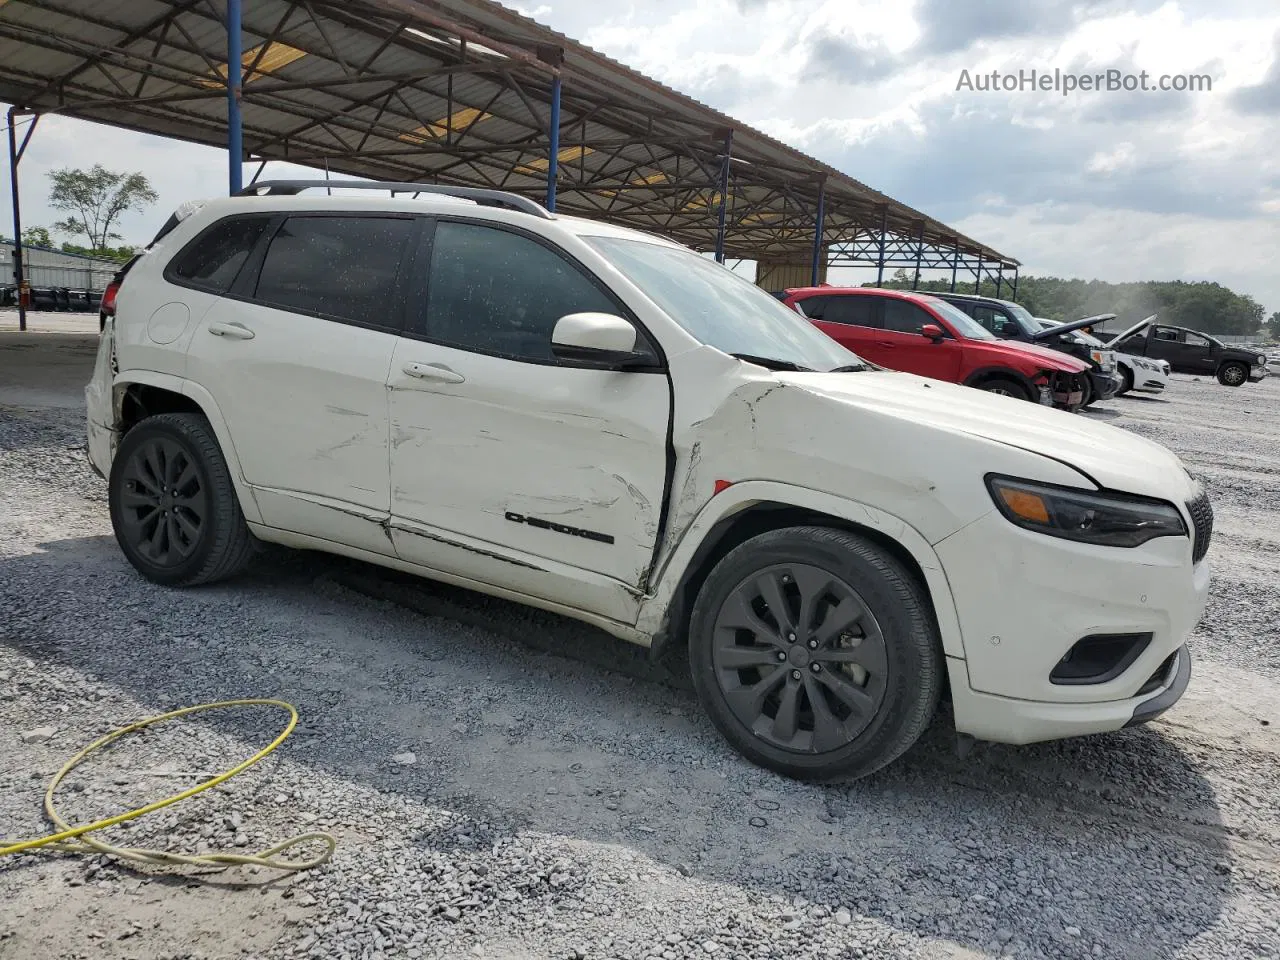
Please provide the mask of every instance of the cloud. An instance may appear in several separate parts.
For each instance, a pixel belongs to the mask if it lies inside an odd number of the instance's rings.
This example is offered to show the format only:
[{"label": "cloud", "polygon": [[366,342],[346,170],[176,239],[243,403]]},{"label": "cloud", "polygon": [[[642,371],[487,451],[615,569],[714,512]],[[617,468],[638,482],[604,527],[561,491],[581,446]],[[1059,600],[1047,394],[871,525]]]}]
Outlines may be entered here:
[{"label": "cloud", "polygon": [[1032,36],[1061,36],[1085,20],[1117,12],[1143,12],[1160,6],[1164,0],[1036,0],[917,0],[916,17],[922,28],[920,47],[922,52],[942,54],[966,50],[978,42]]},{"label": "cloud", "polygon": [[850,85],[863,85],[882,79],[902,68],[902,60],[880,41],[863,41],[823,31],[811,38],[806,71]]},{"label": "cloud", "polygon": [[1234,108],[1245,115],[1280,116],[1280,33],[1274,41],[1274,54],[1273,59],[1262,81],[1257,84],[1243,87],[1233,92],[1231,102]]}]

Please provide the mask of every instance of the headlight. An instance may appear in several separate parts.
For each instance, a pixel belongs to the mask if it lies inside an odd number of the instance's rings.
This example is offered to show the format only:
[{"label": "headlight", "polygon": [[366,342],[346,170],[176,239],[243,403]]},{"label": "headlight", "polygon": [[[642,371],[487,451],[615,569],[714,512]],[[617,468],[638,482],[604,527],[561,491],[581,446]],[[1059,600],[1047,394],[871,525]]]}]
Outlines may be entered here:
[{"label": "headlight", "polygon": [[986,483],[997,507],[1008,520],[1018,526],[1051,536],[1092,544],[1122,547],[1135,547],[1155,538],[1170,536],[1185,536],[1187,532],[1180,512],[1170,503],[1142,497],[1111,493],[1095,493],[990,474]]}]

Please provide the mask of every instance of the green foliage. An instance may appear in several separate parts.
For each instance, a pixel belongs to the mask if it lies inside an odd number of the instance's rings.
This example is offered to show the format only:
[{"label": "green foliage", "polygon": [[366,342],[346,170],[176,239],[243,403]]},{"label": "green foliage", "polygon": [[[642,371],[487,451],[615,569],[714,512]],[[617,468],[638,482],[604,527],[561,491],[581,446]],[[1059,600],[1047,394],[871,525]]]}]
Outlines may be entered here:
[{"label": "green foliage", "polygon": [[[1262,305],[1249,296],[1238,294],[1217,283],[1183,281],[1119,283],[1050,277],[1023,276],[1019,278],[1016,300],[1035,316],[1063,322],[1105,313],[1116,313],[1122,322],[1134,322],[1156,313],[1161,322],[1214,334],[1254,335],[1263,324],[1264,312]],[[911,274],[901,269],[883,286],[908,290],[911,286]],[[949,279],[921,281],[919,290],[942,292],[951,289]],[[995,282],[984,281],[979,292],[986,296],[996,297]],[[973,293],[973,281],[966,284],[961,280],[956,292]],[[1000,294],[1010,300],[1010,287],[1005,283]]]},{"label": "green foliage", "polygon": [[49,176],[52,182],[49,202],[53,208],[69,212],[70,217],[52,225],[55,231],[87,239],[90,250],[109,249],[109,241],[121,237],[113,231],[123,213],[129,210],[141,211],[159,198],[142,173],[125,173],[108,170],[96,163],[89,171],[68,168],[50,171]]},{"label": "green foliage", "polygon": [[1271,315],[1266,324],[1267,331],[1272,338],[1280,339],[1280,310]]},{"label": "green foliage", "polygon": [[62,252],[118,261],[123,262],[128,260],[137,252],[137,248],[127,245],[94,249],[63,241],[60,248]]},{"label": "green foliage", "polygon": [[36,226],[28,228],[22,232],[22,241],[25,246],[51,248],[53,244],[49,231],[43,227]]}]

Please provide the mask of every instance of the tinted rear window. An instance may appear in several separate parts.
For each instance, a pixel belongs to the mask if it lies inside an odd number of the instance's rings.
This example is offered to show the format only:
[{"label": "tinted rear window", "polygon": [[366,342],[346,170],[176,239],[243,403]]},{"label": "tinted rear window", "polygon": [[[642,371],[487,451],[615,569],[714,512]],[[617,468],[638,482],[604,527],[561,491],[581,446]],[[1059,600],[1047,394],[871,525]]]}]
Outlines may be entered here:
[{"label": "tinted rear window", "polygon": [[258,279],[254,298],[266,305],[370,326],[399,327],[398,288],[401,261],[417,222],[406,218],[348,216],[320,217],[289,217],[271,239]]},{"label": "tinted rear window", "polygon": [[219,222],[187,246],[175,257],[170,266],[171,276],[186,284],[216,293],[224,293],[229,289],[269,223],[271,218],[264,216],[230,218]]}]

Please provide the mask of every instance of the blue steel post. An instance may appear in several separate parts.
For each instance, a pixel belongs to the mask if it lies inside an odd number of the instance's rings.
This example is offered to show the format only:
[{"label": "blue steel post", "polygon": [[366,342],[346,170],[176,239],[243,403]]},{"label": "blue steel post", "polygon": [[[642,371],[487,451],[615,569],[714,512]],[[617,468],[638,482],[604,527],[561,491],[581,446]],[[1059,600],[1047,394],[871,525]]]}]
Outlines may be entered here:
[{"label": "blue steel post", "polygon": [[999,263],[996,282],[996,297],[999,298],[1001,297],[1003,282],[1003,263]]},{"label": "blue steel post", "polygon": [[733,139],[733,131],[729,130],[725,139],[720,181],[720,191],[717,235],[715,253],[716,261],[723,264],[725,260],[725,252],[727,213],[727,198],[729,187],[731,158]]},{"label": "blue steel post", "polygon": [[242,171],[243,149],[240,101],[243,76],[241,25],[241,0],[227,0],[227,87],[228,160],[229,168],[229,192],[234,195],[242,189]]},{"label": "blue steel post", "polygon": [[955,247],[953,256],[952,271],[952,275],[950,287],[950,292],[954,293],[956,291],[958,270],[960,255],[960,244],[957,238],[955,242]]},{"label": "blue steel post", "polygon": [[880,229],[879,249],[877,279],[876,285],[881,286],[883,282],[883,276],[885,264],[886,252],[887,218],[887,204],[882,210]]},{"label": "blue steel post", "polygon": [[811,277],[811,286],[817,287],[821,281],[820,264],[824,247],[823,243],[825,224],[825,179],[819,185]]},{"label": "blue steel post", "polygon": [[918,289],[921,277],[921,266],[923,254],[924,240],[924,224],[922,220],[920,227],[916,255],[915,269],[913,277],[912,290]]},{"label": "blue steel post", "polygon": [[550,144],[549,161],[547,177],[546,208],[553,213],[556,208],[558,172],[558,163],[560,147],[561,79],[558,74],[553,77],[551,93],[551,107],[549,137]]}]

